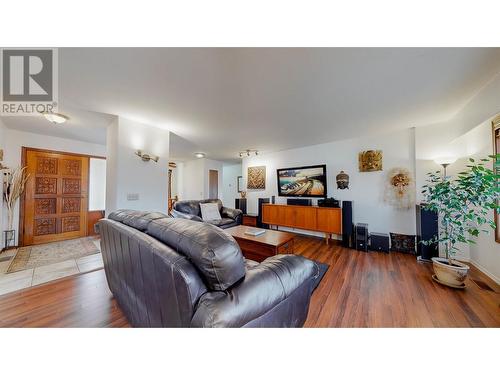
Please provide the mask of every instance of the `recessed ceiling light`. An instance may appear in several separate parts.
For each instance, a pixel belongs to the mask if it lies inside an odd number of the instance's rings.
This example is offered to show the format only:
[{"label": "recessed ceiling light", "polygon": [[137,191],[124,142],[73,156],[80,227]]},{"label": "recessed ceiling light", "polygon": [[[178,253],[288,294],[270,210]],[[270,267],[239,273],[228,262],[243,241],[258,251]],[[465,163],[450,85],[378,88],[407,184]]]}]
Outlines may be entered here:
[{"label": "recessed ceiling light", "polygon": [[69,119],[69,117],[59,113],[46,112],[48,113],[43,113],[44,117],[49,121],[55,124],[61,124],[65,122]]},{"label": "recessed ceiling light", "polygon": [[196,158],[204,158],[205,156],[205,154],[201,152],[197,152],[194,154]]}]

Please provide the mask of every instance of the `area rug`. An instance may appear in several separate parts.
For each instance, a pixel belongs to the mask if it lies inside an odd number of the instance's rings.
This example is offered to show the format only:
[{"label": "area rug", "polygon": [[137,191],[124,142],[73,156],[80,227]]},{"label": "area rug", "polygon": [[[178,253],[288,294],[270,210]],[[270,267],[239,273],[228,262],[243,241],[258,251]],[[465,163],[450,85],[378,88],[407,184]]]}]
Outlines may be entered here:
[{"label": "area rug", "polygon": [[56,263],[72,259],[76,259],[101,252],[100,251],[99,244],[95,237],[86,237],[77,239],[56,242],[38,245],[28,246],[19,248],[6,273],[10,273]]},{"label": "area rug", "polygon": [[313,291],[317,288],[322,279],[327,271],[329,267],[329,265],[316,261],[315,262],[319,269],[319,274],[317,278],[314,282]]}]

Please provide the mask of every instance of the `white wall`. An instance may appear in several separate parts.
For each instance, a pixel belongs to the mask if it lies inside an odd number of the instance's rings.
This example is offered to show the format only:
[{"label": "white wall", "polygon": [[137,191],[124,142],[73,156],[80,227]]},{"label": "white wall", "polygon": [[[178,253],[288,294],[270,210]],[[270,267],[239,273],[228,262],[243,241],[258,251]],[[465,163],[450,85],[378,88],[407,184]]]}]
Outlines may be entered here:
[{"label": "white wall", "polygon": [[183,163],[182,173],[182,183],[180,187],[182,189],[179,194],[180,200],[195,200],[208,199],[209,193],[209,170],[218,170],[218,187],[219,199],[221,197],[223,182],[223,163],[216,160],[202,158],[200,159],[190,160]]},{"label": "white wall", "polygon": [[205,163],[204,164],[204,184],[205,188],[204,193],[204,199],[209,199],[209,170],[218,170],[218,198],[221,199],[223,187],[223,162],[215,160],[209,159],[203,159]]},{"label": "white wall", "polygon": [[204,159],[196,159],[184,162],[182,177],[182,190],[179,195],[181,200],[197,200],[204,199]]},{"label": "white wall", "polygon": [[[57,151],[68,152],[100,156],[106,156],[106,147],[103,145],[84,142],[62,138],[43,135],[19,131],[8,128],[4,130],[4,165],[11,167],[18,167],[21,163],[21,151],[23,146],[27,147],[44,149]],[[17,203],[14,215],[14,228],[16,231],[16,244],[17,238],[19,219],[19,203]],[[7,222],[4,220],[3,225]]]},{"label": "white wall", "polygon": [[[277,196],[277,186],[276,169],[321,164],[327,164],[327,182],[328,196],[336,199],[353,201],[353,221],[368,223],[370,231],[387,233],[394,232],[409,234],[415,234],[415,209],[400,210],[383,203],[384,183],[388,169],[395,167],[404,167],[412,170],[414,163],[414,141],[412,129],[387,134],[381,134],[376,137],[369,137],[328,143],[312,146],[259,155],[243,159],[243,176],[246,187],[247,167],[266,165],[266,189],[261,191],[247,190],[247,208],[249,212],[257,212],[257,198]],[[366,172],[362,173],[358,171],[358,152],[371,149],[379,149],[383,151],[383,172]],[[343,169],[350,177],[350,188],[345,190],[338,190],[335,181],[336,176]],[[286,202],[286,198],[277,197],[277,203]]]},{"label": "white wall", "polygon": [[240,197],[237,187],[237,177],[242,175],[242,163],[238,164],[231,164],[223,166],[223,175],[222,190],[221,199],[224,206],[234,208],[235,206],[235,199]]},{"label": "white wall", "polygon": [[[169,131],[139,123],[119,116],[108,128],[107,144],[106,193],[106,215],[117,209],[125,208],[143,210],[168,212],[168,172],[169,150]],[[158,162],[151,161],[147,162],[142,161],[135,153],[138,149],[146,153],[160,157]],[[138,194],[138,200],[128,200],[129,194]]]},{"label": "white wall", "polygon": [[106,159],[90,158],[89,163],[89,201],[88,210],[90,211],[105,210],[106,186]]}]

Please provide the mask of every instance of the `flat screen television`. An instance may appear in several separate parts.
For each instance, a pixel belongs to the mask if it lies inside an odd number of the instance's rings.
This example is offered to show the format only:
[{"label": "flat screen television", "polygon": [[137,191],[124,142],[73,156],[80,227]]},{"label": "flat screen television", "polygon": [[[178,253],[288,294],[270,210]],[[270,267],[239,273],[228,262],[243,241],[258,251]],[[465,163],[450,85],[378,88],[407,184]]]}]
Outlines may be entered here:
[{"label": "flat screen television", "polygon": [[317,165],[313,166],[309,166],[293,168],[277,169],[278,191],[278,195],[286,197],[299,197],[322,198],[327,197],[327,188],[326,165]]}]

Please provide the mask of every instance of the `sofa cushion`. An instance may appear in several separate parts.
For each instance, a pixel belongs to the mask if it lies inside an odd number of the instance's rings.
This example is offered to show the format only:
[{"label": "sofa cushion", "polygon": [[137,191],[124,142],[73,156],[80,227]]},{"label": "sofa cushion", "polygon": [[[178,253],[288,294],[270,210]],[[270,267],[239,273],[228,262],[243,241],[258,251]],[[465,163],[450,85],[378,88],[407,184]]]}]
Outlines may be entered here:
[{"label": "sofa cushion", "polygon": [[109,214],[108,218],[115,221],[119,222],[136,229],[144,232],[151,221],[168,217],[166,214],[159,212],[155,212],[139,211],[127,209],[120,209]]},{"label": "sofa cushion", "polygon": [[156,238],[185,256],[193,263],[203,277],[208,289],[222,291],[226,290],[245,276],[245,262],[239,246],[235,240],[221,229],[207,223],[175,218],[166,218],[150,222],[146,233]]},{"label": "sofa cushion", "polygon": [[226,226],[234,224],[236,222],[232,219],[228,218],[222,218],[218,220],[214,220],[206,221],[207,222],[218,227],[226,227]]},{"label": "sofa cushion", "polygon": [[201,216],[203,220],[209,222],[215,220],[220,220],[222,219],[219,211],[217,203],[200,203],[200,206]]},{"label": "sofa cushion", "polygon": [[199,206],[200,201],[198,200],[187,200],[183,201],[179,201],[174,203],[174,205],[173,209],[180,212],[192,215],[198,216],[202,215],[200,213],[200,204]]}]

